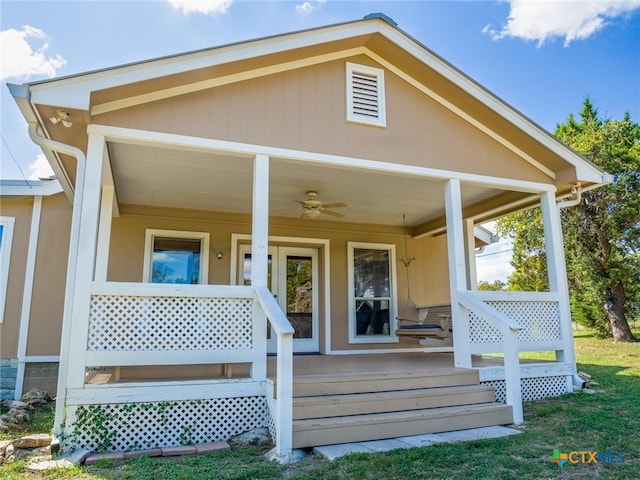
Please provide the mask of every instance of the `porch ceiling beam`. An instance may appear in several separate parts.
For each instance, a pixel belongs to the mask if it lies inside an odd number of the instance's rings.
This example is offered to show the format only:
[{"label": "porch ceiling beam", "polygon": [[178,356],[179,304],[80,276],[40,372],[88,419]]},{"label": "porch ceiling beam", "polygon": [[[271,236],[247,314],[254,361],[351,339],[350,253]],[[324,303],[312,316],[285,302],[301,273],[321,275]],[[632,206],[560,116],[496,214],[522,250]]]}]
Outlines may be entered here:
[{"label": "porch ceiling beam", "polygon": [[[496,217],[506,210],[510,210],[514,208],[527,208],[539,201],[538,195],[524,195],[520,192],[505,191],[497,195],[486,201],[476,203],[463,208],[463,217],[466,219],[474,219],[475,223],[479,223],[490,220]],[[412,238],[420,238],[424,237],[444,234],[447,230],[446,217],[443,215],[419,225],[413,228],[412,234]]]},{"label": "porch ceiling beam", "polygon": [[259,154],[296,161],[347,167],[433,178],[445,181],[453,179],[493,188],[539,194],[540,192],[557,190],[554,184],[526,181],[510,178],[498,177],[407,165],[343,156],[296,150],[198,137],[92,124],[88,126],[88,133],[103,135],[108,141],[129,144],[206,152],[214,152],[223,154],[238,155],[249,158]]}]

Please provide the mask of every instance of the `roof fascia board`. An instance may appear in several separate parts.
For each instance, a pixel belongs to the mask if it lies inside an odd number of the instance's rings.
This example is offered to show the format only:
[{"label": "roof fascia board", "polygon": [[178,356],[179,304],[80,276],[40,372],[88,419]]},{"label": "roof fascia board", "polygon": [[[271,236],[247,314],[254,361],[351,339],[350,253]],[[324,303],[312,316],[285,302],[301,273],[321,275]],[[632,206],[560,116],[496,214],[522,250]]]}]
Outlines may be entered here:
[{"label": "roof fascia board", "polygon": [[358,47],[303,59],[251,70],[170,88],[96,105],[91,107],[91,114],[96,115],[141,104],[164,99],[175,96],[194,92],[242,81],[301,68],[312,65],[328,62],[361,54],[366,54],[367,50],[365,47]]},{"label": "roof fascia board", "polygon": [[[30,93],[28,87],[24,85],[13,84],[9,83],[7,85],[13,98],[27,123],[37,123],[44,133],[47,138],[50,138],[42,120],[38,114],[36,109],[30,101]],[[57,153],[42,148],[43,153],[47,159],[57,179],[64,191],[69,201],[73,202],[74,188],[63,167]]]},{"label": "roof fascia board", "polygon": [[319,30],[311,30],[235,44],[153,60],[52,80],[40,83],[26,84],[30,88],[33,103],[49,105],[63,105],[68,108],[75,108],[88,111],[90,107],[90,92],[180,73],[186,71],[195,70],[311,46],[321,43],[337,41],[355,36],[371,34],[379,31],[379,26],[386,23],[379,21],[362,21],[326,27]]},{"label": "roof fascia board", "polygon": [[517,111],[482,87],[466,75],[400,29],[388,26],[380,30],[381,34],[417,58],[452,83],[459,87],[518,128],[575,166],[582,165],[581,170],[591,170],[602,180],[605,173],[573,151],[550,134]]},{"label": "roof fascia board", "polygon": [[57,180],[40,181],[28,180],[0,180],[0,196],[17,196],[21,197],[30,196],[49,196],[59,193],[63,191],[62,187]]},{"label": "roof fascia board", "polygon": [[526,181],[515,179],[474,174],[391,163],[358,158],[303,151],[205,138],[93,124],[88,127],[87,132],[102,135],[109,141],[130,144],[156,146],[207,152],[214,151],[229,154],[248,156],[254,156],[260,154],[286,159],[372,170],[422,176],[441,179],[445,181],[453,179],[493,188],[531,193],[539,193],[549,191],[555,192],[556,188],[553,184]]}]

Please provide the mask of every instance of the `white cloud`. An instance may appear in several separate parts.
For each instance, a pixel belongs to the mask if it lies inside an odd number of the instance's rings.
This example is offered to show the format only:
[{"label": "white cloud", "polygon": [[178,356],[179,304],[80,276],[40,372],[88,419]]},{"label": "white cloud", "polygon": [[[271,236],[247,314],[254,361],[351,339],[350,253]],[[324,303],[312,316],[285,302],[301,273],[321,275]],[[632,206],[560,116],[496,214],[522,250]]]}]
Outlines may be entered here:
[{"label": "white cloud", "polygon": [[234,0],[168,0],[175,10],[181,10],[184,15],[188,15],[191,13],[200,13],[205,15],[212,14],[226,14],[233,1]]},{"label": "white cloud", "polygon": [[[42,30],[26,25],[20,30],[11,29],[0,31],[0,79],[5,80],[10,78],[23,79],[33,75],[44,75],[48,77],[54,76],[57,70],[66,64],[66,60],[59,55],[52,57],[47,56],[48,45],[47,36]],[[33,45],[40,42],[40,48]]]},{"label": "white cloud", "polygon": [[307,15],[318,8],[327,1],[325,0],[311,0],[309,1],[305,1],[302,3],[296,5],[295,8],[296,13],[303,15]]},{"label": "white cloud", "polygon": [[482,32],[490,35],[495,41],[507,37],[514,37],[537,42],[539,47],[547,41],[556,38],[563,38],[565,47],[575,40],[584,40],[597,32],[607,25],[610,20],[628,13],[640,8],[640,0],[574,0],[552,1],[528,0],[510,0],[510,11],[508,21],[499,32],[490,25],[485,26]]},{"label": "white cloud", "polygon": [[49,164],[44,154],[39,154],[34,162],[29,164],[27,168],[29,169],[28,178],[32,180],[36,180],[40,178],[47,178],[55,175]]}]

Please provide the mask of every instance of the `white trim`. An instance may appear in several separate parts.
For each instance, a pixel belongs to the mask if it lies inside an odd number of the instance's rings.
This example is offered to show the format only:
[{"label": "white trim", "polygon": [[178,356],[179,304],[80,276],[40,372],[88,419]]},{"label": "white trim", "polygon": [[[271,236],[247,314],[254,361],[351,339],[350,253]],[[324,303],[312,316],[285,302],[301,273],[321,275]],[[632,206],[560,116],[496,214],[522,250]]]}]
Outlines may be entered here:
[{"label": "white trim", "polygon": [[[559,362],[548,362],[544,363],[520,363],[520,374],[521,378],[540,378],[552,376],[570,376],[574,373],[572,365]],[[505,370],[504,366],[489,366],[487,367],[474,367],[479,372],[479,381],[482,382],[498,380],[505,380]]]},{"label": "white trim", "polygon": [[158,229],[146,229],[145,234],[145,241],[142,282],[145,283],[151,283],[151,271],[153,243],[155,237],[162,237],[171,238],[200,240],[201,244],[200,273],[199,271],[199,284],[207,285],[208,281],[209,257],[210,234],[207,232],[183,231]]},{"label": "white trim", "polygon": [[5,309],[5,304],[11,256],[12,245],[15,222],[15,218],[7,216],[0,216],[0,224],[2,227],[2,233],[0,239],[0,324],[4,323]]},{"label": "white trim", "polygon": [[47,355],[37,356],[25,356],[24,359],[25,363],[56,363],[60,361],[60,355]]},{"label": "white trim", "polygon": [[293,70],[367,53],[367,49],[363,47],[354,48],[330,53],[255,69],[205,80],[175,87],[168,88],[104,103],[91,106],[91,115],[96,115],[176,96],[195,92],[252,79]]},{"label": "white trim", "polygon": [[367,53],[371,58],[385,67],[414,87],[462,119],[505,147],[518,156],[554,180],[556,176],[552,170],[546,167],[529,155],[498,134],[452,103],[429,88],[424,84],[416,80],[402,71],[386,60],[373,52],[367,50]]},{"label": "white trim", "polygon": [[406,174],[448,180],[453,179],[499,189],[505,189],[537,194],[546,191],[556,191],[556,186],[551,184],[518,180],[510,178],[496,177],[423,167],[342,156],[249,144],[197,137],[93,124],[88,126],[88,132],[104,135],[109,141],[169,148],[178,148],[197,151],[229,153],[248,156],[262,153],[269,156],[298,161],[352,167],[378,171]]},{"label": "white trim", "polygon": [[404,348],[367,349],[333,350],[329,352],[325,353],[325,355],[336,355],[334,356],[343,355],[368,354],[383,354],[406,353],[424,352],[427,353],[453,353],[453,347],[428,347]]},{"label": "white trim", "polygon": [[[394,333],[396,329],[397,305],[397,290],[396,259],[395,244],[372,243],[362,242],[347,242],[347,277],[348,285],[347,289],[348,313],[348,344],[398,343],[399,339]],[[355,290],[354,277],[354,249],[364,249],[382,251],[386,251],[389,255],[389,285],[390,289],[389,296],[389,334],[363,335],[357,335],[356,330],[357,326],[354,294]],[[372,297],[373,299],[382,297]]]},{"label": "white trim", "polygon": [[62,192],[63,190],[58,180],[0,180],[0,196],[49,196]]},{"label": "white trim", "polygon": [[255,379],[227,379],[213,380],[152,382],[122,382],[117,384],[91,385],[87,384],[82,388],[68,389],[66,406],[87,404],[172,401],[193,400],[212,398],[225,398],[243,396],[264,396],[266,392],[266,382],[254,380]]},{"label": "white trim", "polygon": [[[497,97],[426,48],[399,30],[394,28],[387,27],[379,30],[381,34],[455,85],[459,87],[464,91],[541,144],[580,170],[584,168],[586,176],[592,173],[593,177],[581,179],[590,180],[598,183],[602,182],[603,172],[593,165],[587,162],[581,157],[559,141]],[[590,170],[589,174],[586,170]]]},{"label": "white trim", "polygon": [[111,185],[106,185],[102,187],[99,223],[95,275],[95,281],[106,281],[107,279],[111,233],[113,213],[113,208],[115,201],[115,188]]},{"label": "white trim", "polygon": [[[385,88],[384,70],[368,66],[357,64],[350,62],[346,62],[346,102],[347,108],[346,117],[347,121],[356,123],[381,127],[386,127],[386,111]],[[356,112],[362,108],[357,106],[357,102],[354,101],[357,95],[356,91],[362,91],[356,86],[355,77],[359,74],[366,77],[375,79],[375,101],[371,103],[374,106],[376,114],[372,115]]]},{"label": "white trim", "polygon": [[18,363],[14,399],[21,399],[24,381],[25,365],[24,359],[26,355],[30,320],[33,288],[35,273],[36,259],[39,236],[39,231],[42,208],[42,196],[35,196],[33,200],[33,207],[29,235],[29,239],[25,269],[25,274],[22,299],[20,322],[17,350]]}]

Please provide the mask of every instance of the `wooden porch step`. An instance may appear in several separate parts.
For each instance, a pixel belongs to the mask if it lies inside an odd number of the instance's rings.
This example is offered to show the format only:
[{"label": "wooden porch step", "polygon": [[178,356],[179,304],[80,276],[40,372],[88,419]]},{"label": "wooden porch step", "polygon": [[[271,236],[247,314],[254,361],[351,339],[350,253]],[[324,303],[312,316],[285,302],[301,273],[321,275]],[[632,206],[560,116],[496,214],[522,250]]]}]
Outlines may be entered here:
[{"label": "wooden porch step", "polygon": [[298,448],[391,438],[413,435],[451,431],[512,423],[512,410],[510,406],[496,403],[484,403],[480,404],[369,414],[339,417],[293,420],[293,447]]},{"label": "wooden porch step", "polygon": [[410,390],[424,388],[450,387],[465,385],[477,385],[479,381],[478,371],[473,369],[455,368],[443,368],[445,369],[426,370],[403,372],[375,372],[322,375],[303,375],[294,377],[293,392],[294,397],[310,397],[322,395],[332,395],[377,392],[400,390]]},{"label": "wooden porch step", "polygon": [[379,392],[299,397],[293,399],[293,420],[358,415],[385,412],[391,412],[418,409],[424,409],[484,403],[489,403],[495,401],[495,395],[493,387],[481,385],[464,385],[449,387],[426,388],[407,390],[383,391]]}]

